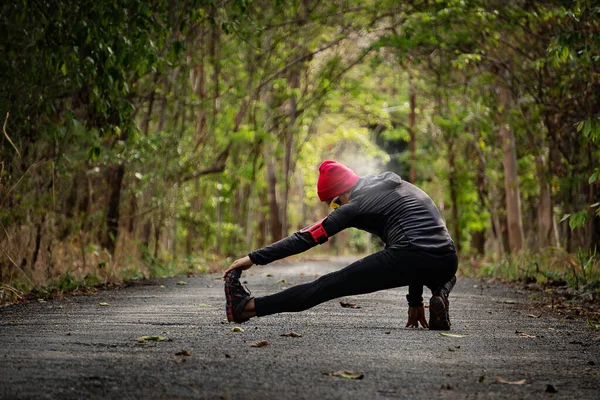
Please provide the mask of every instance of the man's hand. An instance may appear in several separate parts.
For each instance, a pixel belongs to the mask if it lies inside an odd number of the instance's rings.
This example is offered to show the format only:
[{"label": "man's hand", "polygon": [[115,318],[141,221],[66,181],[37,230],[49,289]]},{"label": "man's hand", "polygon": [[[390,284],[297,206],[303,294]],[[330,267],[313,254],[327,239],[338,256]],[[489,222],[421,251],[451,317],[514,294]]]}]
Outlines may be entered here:
[{"label": "man's hand", "polygon": [[418,307],[409,307],[408,312],[408,321],[405,327],[411,327],[418,328],[419,322],[423,328],[428,328],[428,324],[425,315],[424,306],[420,306]]},{"label": "man's hand", "polygon": [[245,256],[245,257],[235,260],[223,274],[224,279],[228,272],[234,269],[241,268],[242,270],[246,270],[250,268],[253,264],[253,263],[249,257],[250,256]]}]

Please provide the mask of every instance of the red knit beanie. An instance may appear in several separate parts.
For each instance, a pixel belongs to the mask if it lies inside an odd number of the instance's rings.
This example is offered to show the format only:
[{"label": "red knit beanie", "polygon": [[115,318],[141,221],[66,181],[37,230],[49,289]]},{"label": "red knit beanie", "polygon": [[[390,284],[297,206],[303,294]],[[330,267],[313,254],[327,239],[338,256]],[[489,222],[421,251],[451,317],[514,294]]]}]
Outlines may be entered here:
[{"label": "red knit beanie", "polygon": [[321,201],[327,201],[341,194],[354,187],[359,178],[351,169],[335,161],[329,160],[325,160],[319,167],[319,176],[317,184],[317,189],[318,195]]}]

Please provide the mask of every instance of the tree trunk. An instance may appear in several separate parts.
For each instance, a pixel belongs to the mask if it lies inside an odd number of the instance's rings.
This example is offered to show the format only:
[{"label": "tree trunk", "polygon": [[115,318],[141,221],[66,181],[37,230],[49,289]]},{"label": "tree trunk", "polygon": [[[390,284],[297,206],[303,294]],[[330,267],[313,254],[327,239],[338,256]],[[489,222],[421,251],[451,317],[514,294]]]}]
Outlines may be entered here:
[{"label": "tree trunk", "polygon": [[135,227],[135,219],[136,221],[135,214],[137,213],[138,207],[138,202],[135,193],[131,193],[130,197],[129,214],[127,224],[127,230],[130,235],[134,233]]},{"label": "tree trunk", "polygon": [[42,232],[42,228],[45,221],[45,215],[42,215],[41,220],[36,226],[36,229],[35,244],[32,256],[32,260],[30,269],[31,273],[31,275],[34,275],[35,267],[38,258],[39,252],[41,246]]},{"label": "tree trunk", "polygon": [[536,169],[538,177],[538,181],[540,190],[539,202],[537,210],[537,241],[536,245],[539,250],[550,246],[557,245],[554,241],[554,217],[551,193],[551,189],[547,179],[547,171],[545,159],[542,153],[536,156]]},{"label": "tree trunk", "polygon": [[416,148],[417,150],[416,141],[415,127],[416,113],[416,91],[414,85],[412,72],[409,67],[408,71],[409,95],[410,112],[409,113],[409,126],[410,146],[409,144],[410,152],[410,160],[409,181],[415,185],[416,179]]},{"label": "tree trunk", "polygon": [[457,252],[461,253],[460,252],[462,248],[461,241],[461,232],[459,220],[458,201],[457,184],[456,173],[455,156],[453,152],[453,147],[454,146],[450,145],[448,150],[449,168],[449,184],[450,194],[452,206],[453,232],[453,238],[455,242]]},{"label": "tree trunk", "polygon": [[503,153],[504,183],[506,194],[507,216],[509,248],[511,252],[518,252],[524,247],[524,234],[522,222],[522,217],[520,197],[520,192],[518,180],[517,161],[514,135],[507,121],[508,109],[510,101],[510,94],[509,90],[506,86],[502,85],[499,90],[499,107],[502,114],[499,119],[500,123],[499,133],[501,141]]},{"label": "tree trunk", "polygon": [[267,219],[266,214],[263,210],[268,207],[268,202],[265,195],[264,191],[261,190],[260,196],[258,196],[259,201],[259,205],[257,208],[258,227],[257,228],[258,231],[256,247],[259,248],[263,247],[267,241],[266,237],[267,235]]},{"label": "tree trunk", "polygon": [[153,261],[156,262],[158,256],[158,252],[160,244],[160,236],[161,232],[164,222],[164,210],[161,208],[160,216],[158,221],[156,225],[155,224],[154,235],[155,242],[154,244]]},{"label": "tree trunk", "polygon": [[[296,96],[292,95],[288,103],[289,107],[287,111],[289,118],[287,129],[285,129],[285,153],[283,177],[284,181],[284,189],[281,204],[281,219],[282,229],[281,236],[283,237],[287,236],[289,228],[288,223],[288,210],[290,186],[290,180],[293,169],[292,164],[293,164],[294,142],[294,130],[296,122],[297,100]],[[288,82],[291,88],[296,89],[300,87],[300,73],[299,68],[295,68],[290,72],[289,82]]]},{"label": "tree trunk", "polygon": [[[221,252],[221,241],[222,239],[221,234],[222,228],[221,230],[222,222],[222,210],[221,193],[221,189],[217,189],[219,190],[217,197],[217,204],[216,211],[217,221],[216,234],[216,253],[218,256]],[[217,180],[217,183],[220,183],[220,175]]]},{"label": "tree trunk", "polygon": [[141,129],[145,136],[148,136],[149,130],[149,126],[152,115],[155,98],[156,92],[155,88],[156,88],[158,84],[159,75],[160,74],[156,73],[154,78],[152,87],[153,89],[149,97],[148,103],[148,107],[144,116]]},{"label": "tree trunk", "polygon": [[[488,180],[486,174],[486,159],[477,142],[477,139],[473,144],[474,152],[477,159],[477,167],[475,181],[477,189],[478,199],[480,203],[480,210],[489,210],[488,192],[486,184]],[[487,239],[486,230],[482,229],[483,230],[473,232],[472,237],[471,246],[475,249],[477,254],[483,256],[485,253],[485,244]]]},{"label": "tree trunk", "polygon": [[103,245],[108,250],[111,255],[114,255],[119,226],[119,208],[121,196],[122,183],[125,172],[125,168],[123,164],[115,166],[109,167],[109,173],[108,173],[110,188],[110,192],[106,217],[106,223],[107,229]]},{"label": "tree trunk", "polygon": [[273,146],[269,144],[266,146],[269,148],[266,152],[265,158],[266,164],[266,179],[268,196],[269,218],[271,237],[272,242],[276,242],[282,238],[282,225],[280,217],[277,196],[277,182],[276,173],[272,151],[269,147]]},{"label": "tree trunk", "polygon": [[[596,215],[599,205],[594,206],[596,207],[590,207],[588,211],[588,223],[589,237],[588,248],[592,253],[596,252],[596,255],[599,256],[598,251],[600,251],[600,216]],[[600,194],[599,181],[588,184],[588,204],[600,204]],[[594,157],[590,142],[588,145],[589,170],[593,170],[594,164]]]}]

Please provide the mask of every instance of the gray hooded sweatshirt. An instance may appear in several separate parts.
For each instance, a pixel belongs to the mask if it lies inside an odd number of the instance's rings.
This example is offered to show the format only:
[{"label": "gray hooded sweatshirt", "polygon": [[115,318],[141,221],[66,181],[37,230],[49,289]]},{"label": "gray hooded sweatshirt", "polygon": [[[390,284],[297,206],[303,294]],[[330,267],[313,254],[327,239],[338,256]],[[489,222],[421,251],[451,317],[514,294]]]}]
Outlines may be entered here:
[{"label": "gray hooded sweatshirt", "polygon": [[371,233],[377,236],[384,242],[386,249],[402,249],[441,253],[455,251],[453,242],[438,209],[432,200],[425,192],[408,182],[404,181],[393,172],[386,172],[376,176],[370,175],[361,177],[351,192],[350,201],[334,210],[324,219],[281,240],[249,254],[250,258],[254,264],[263,265],[307,250],[317,245],[326,242],[328,238],[349,227],[357,228]]}]

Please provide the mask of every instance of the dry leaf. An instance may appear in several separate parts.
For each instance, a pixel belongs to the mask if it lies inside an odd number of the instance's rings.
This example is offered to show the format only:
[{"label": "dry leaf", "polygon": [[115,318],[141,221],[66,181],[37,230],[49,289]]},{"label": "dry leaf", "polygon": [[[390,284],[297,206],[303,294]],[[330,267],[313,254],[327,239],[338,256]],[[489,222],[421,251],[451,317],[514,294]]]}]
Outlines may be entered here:
[{"label": "dry leaf", "polygon": [[517,381],[508,381],[503,378],[499,376],[497,376],[496,379],[497,382],[506,384],[515,385],[523,385],[526,381],[526,379],[524,379]]},{"label": "dry leaf", "polygon": [[520,331],[519,332],[518,330],[514,332],[519,336],[525,338],[536,338],[536,336],[535,335],[531,335],[527,333]]},{"label": "dry leaf", "polygon": [[302,337],[302,335],[298,333],[291,331],[293,332],[285,333],[284,333],[279,336],[286,337],[294,337],[292,338]]},{"label": "dry leaf", "polygon": [[191,353],[189,351],[185,350],[182,350],[176,353],[175,354],[175,355],[180,356],[191,356]]},{"label": "dry leaf", "polygon": [[166,341],[170,341],[172,340],[167,337],[161,336],[142,336],[135,339],[140,343],[144,343],[148,341],[155,341],[159,342]]},{"label": "dry leaf", "polygon": [[244,331],[244,329],[240,327],[234,327],[233,329],[232,327],[232,332],[238,332],[243,333]]},{"label": "dry leaf", "polygon": [[186,359],[179,359],[177,360],[173,360],[173,362],[178,364],[185,363],[186,361]]},{"label": "dry leaf", "polygon": [[440,335],[440,336],[447,337],[461,338],[465,337],[464,335],[454,334],[449,333],[445,333],[441,332]]},{"label": "dry leaf", "polygon": [[177,285],[187,285],[187,282],[183,281],[179,281],[178,280]]},{"label": "dry leaf", "polygon": [[323,373],[324,375],[342,377],[340,378],[348,379],[352,379],[356,380],[363,379],[364,375],[365,374],[359,373],[355,373],[351,371],[339,370],[341,371],[327,372]]},{"label": "dry leaf", "polygon": [[352,303],[340,301],[340,305],[344,308],[353,308],[357,309],[361,307],[359,306],[358,306],[354,303]]},{"label": "dry leaf", "polygon": [[250,347],[263,347],[268,345],[269,344],[268,341],[264,340],[260,341],[258,341],[256,342],[250,343]]},{"label": "dry leaf", "polygon": [[530,314],[526,315],[531,318],[539,318],[543,315],[542,314],[538,315]]},{"label": "dry leaf", "polygon": [[106,302],[101,302],[97,304],[100,306],[110,306],[110,304]]}]

